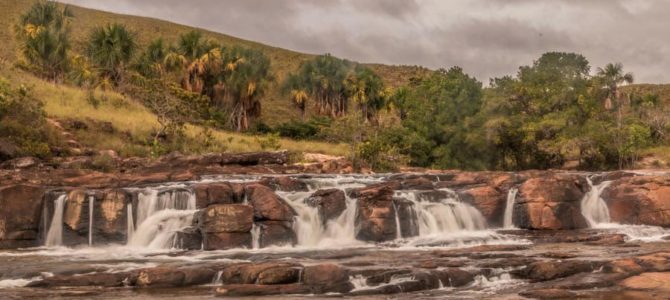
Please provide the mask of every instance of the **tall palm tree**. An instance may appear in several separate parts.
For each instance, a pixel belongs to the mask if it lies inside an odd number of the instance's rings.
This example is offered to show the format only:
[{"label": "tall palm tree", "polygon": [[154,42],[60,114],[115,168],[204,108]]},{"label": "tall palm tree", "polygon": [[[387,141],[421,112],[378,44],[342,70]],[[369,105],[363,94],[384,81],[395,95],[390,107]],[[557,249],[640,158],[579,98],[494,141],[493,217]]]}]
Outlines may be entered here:
[{"label": "tall palm tree", "polygon": [[410,92],[408,88],[404,86],[398,88],[394,91],[389,93],[390,95],[388,99],[388,108],[397,111],[399,117],[401,121],[407,119],[407,109],[410,95]]},{"label": "tall palm tree", "polygon": [[137,47],[134,36],[123,24],[115,23],[100,27],[94,28],[90,35],[86,52],[93,63],[100,68],[102,75],[109,78],[116,84],[120,83],[126,66],[130,61]]},{"label": "tall palm tree", "polygon": [[150,42],[146,49],[138,58],[134,66],[137,71],[144,76],[149,77],[161,77],[165,72],[164,64],[167,53],[167,49],[162,38],[157,38]]},{"label": "tall palm tree", "polygon": [[223,87],[226,94],[232,103],[232,107],[230,115],[230,121],[233,127],[238,131],[248,130],[250,123],[250,119],[260,116],[261,112],[261,105],[260,98],[266,93],[269,83],[274,79],[270,72],[270,61],[261,51],[236,47],[226,52],[222,61],[225,66],[223,77]]},{"label": "tall palm tree", "polygon": [[348,97],[353,103],[357,104],[358,108],[367,121],[375,122],[376,120],[377,112],[385,106],[384,88],[381,78],[374,73],[371,69],[359,65],[354,71],[350,73],[345,82]]},{"label": "tall palm tree", "polygon": [[182,69],[183,73],[181,83],[183,89],[193,92],[213,96],[213,90],[206,90],[206,75],[216,73],[213,69],[220,68],[219,62],[221,58],[221,47],[214,42],[204,39],[201,32],[194,30],[180,36],[176,47],[172,48],[165,57],[165,64],[169,67]]},{"label": "tall palm tree", "polygon": [[282,92],[284,95],[289,94],[289,99],[301,112],[301,116],[304,121],[305,117],[306,105],[309,98],[309,87],[305,77],[298,74],[292,74],[287,77],[282,87]]},{"label": "tall palm tree", "polygon": [[[622,63],[616,63],[614,64],[610,63],[603,68],[598,68],[597,74],[597,78],[604,86],[607,97],[605,101],[605,106],[608,110],[612,108],[612,98],[616,102],[617,114],[617,125],[618,139],[617,143],[621,149],[625,138],[622,133],[623,121],[623,114],[622,110],[623,106],[623,98],[620,94],[618,88],[621,85],[627,83],[633,83],[634,78],[632,73],[624,73]],[[623,154],[619,152],[619,168],[622,169],[626,160]]]},{"label": "tall palm tree", "polygon": [[50,80],[57,81],[61,79],[67,68],[68,60],[68,52],[70,48],[70,43],[69,38],[70,30],[69,21],[73,17],[67,5],[60,9],[56,2],[48,1],[38,1],[26,12],[20,16],[18,23],[14,25],[15,37],[19,45],[18,50],[20,55],[25,62],[36,68],[44,77]]}]

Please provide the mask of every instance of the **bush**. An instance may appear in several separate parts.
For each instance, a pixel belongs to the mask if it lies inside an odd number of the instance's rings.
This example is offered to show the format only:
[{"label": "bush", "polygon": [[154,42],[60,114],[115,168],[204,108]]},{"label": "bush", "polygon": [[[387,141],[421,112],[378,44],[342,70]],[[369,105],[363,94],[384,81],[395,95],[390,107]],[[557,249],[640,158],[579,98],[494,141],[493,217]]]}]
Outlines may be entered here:
[{"label": "bush", "polygon": [[281,136],[284,137],[296,139],[308,139],[313,138],[320,132],[320,128],[316,124],[312,122],[291,121],[286,123],[281,124],[276,128],[276,132]]}]

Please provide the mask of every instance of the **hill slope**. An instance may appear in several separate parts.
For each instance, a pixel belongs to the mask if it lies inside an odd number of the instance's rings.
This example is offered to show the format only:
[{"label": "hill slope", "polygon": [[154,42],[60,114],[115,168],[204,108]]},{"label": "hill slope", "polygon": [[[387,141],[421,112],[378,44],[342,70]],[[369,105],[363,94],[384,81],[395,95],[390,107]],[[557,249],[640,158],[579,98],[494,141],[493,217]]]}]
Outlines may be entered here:
[{"label": "hill slope", "polygon": [[[269,124],[275,124],[284,122],[289,119],[299,119],[299,111],[291,106],[287,99],[281,95],[278,90],[279,84],[287,74],[297,69],[303,61],[311,59],[315,56],[266,45],[215,32],[200,29],[206,37],[216,41],[223,45],[230,46],[238,45],[258,49],[264,52],[271,60],[271,68],[277,79],[270,91],[263,101],[263,114],[260,119]],[[140,45],[143,46],[156,37],[162,36],[167,42],[174,42],[180,34],[187,32],[196,28],[151,18],[118,14],[79,7],[70,5],[74,18],[72,25],[73,49],[76,53],[84,48],[84,41],[93,27],[115,22],[123,23],[135,33]],[[12,27],[21,13],[28,9],[35,1],[17,0],[0,0],[0,41],[3,45],[0,49],[0,58],[10,62],[16,61],[15,43],[12,37]],[[388,86],[397,86],[405,83],[410,77],[428,72],[426,68],[411,66],[392,66],[376,64],[369,64],[369,66],[379,74]]]}]

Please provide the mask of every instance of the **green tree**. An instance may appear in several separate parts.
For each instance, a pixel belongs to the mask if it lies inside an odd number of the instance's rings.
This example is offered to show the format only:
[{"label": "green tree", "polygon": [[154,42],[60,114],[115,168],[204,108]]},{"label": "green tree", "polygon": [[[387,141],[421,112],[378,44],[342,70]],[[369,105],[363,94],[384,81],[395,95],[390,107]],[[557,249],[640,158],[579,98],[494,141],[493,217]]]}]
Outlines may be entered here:
[{"label": "green tree", "polygon": [[146,49],[142,52],[135,62],[134,67],[139,73],[146,77],[160,77],[164,75],[166,71],[165,68],[165,57],[169,54],[163,39],[159,37],[150,42]]},{"label": "green tree", "polygon": [[358,65],[346,78],[344,84],[346,90],[346,94],[349,100],[356,104],[358,109],[366,119],[368,121],[375,123],[377,122],[377,114],[385,105],[384,87],[381,78],[369,68]]},{"label": "green tree", "polygon": [[61,81],[64,74],[67,70],[68,64],[68,53],[70,49],[70,20],[73,16],[67,6],[60,7],[55,1],[38,1],[26,12],[20,16],[18,23],[14,25],[15,37],[18,43],[18,51],[21,58],[28,65],[27,67],[34,69],[36,73],[51,81]]},{"label": "green tree", "polygon": [[201,32],[196,30],[180,35],[176,47],[171,47],[165,57],[165,64],[169,67],[173,69],[177,68],[182,70],[182,75],[181,84],[183,89],[189,91],[207,95],[214,98],[214,84],[211,82],[217,80],[214,76],[220,72],[221,65],[222,51],[221,47],[214,42],[204,38]]},{"label": "green tree", "polygon": [[124,72],[134,53],[137,48],[134,36],[124,25],[117,23],[113,23],[105,26],[93,28],[88,40],[86,52],[91,61],[99,68],[102,76],[110,78],[111,81],[117,84],[122,82]]},{"label": "green tree", "polygon": [[306,78],[301,76],[297,74],[290,74],[287,78],[282,85],[282,94],[286,96],[287,95],[289,96],[289,100],[301,111],[301,117],[304,122],[307,105],[309,98],[309,86]]}]

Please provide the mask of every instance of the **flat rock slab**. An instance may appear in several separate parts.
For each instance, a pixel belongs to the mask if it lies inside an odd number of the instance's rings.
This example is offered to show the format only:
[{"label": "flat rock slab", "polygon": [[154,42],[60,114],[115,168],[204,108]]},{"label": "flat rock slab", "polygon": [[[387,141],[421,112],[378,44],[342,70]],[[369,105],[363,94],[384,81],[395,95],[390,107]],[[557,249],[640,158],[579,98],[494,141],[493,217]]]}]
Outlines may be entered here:
[{"label": "flat rock slab", "polygon": [[640,290],[654,290],[659,292],[670,293],[670,272],[650,272],[646,273],[643,273],[639,275],[628,278],[620,282],[619,285],[629,289]]}]

